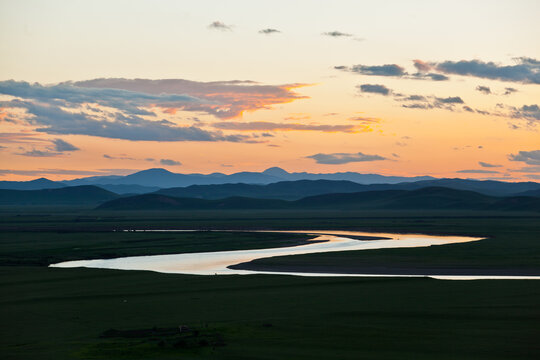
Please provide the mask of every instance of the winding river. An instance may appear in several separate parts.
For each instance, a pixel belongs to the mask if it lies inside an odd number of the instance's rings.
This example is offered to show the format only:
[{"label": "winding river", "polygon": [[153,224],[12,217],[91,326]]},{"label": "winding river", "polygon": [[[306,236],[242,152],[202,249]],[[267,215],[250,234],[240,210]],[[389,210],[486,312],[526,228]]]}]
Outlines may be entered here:
[{"label": "winding river", "polygon": [[[247,262],[257,259],[280,256],[342,251],[377,249],[433,246],[482,240],[482,238],[455,236],[441,236],[414,234],[373,233],[353,231],[268,231],[266,232],[299,233],[314,236],[307,244],[297,246],[262,249],[192,253],[173,254],[169,255],[135,256],[111,259],[104,259],[69,261],[50,265],[51,267],[64,268],[80,267],[125,270],[142,270],[169,273],[200,275],[230,275],[269,274],[310,276],[393,277],[430,277],[439,279],[458,280],[489,279],[540,279],[540,276],[525,276],[441,275],[364,274],[335,273],[293,272],[274,272],[230,269],[229,266]],[[359,240],[350,237],[365,237],[378,238],[371,240]],[[170,232],[176,230],[143,230],[147,231],[165,231]]]}]

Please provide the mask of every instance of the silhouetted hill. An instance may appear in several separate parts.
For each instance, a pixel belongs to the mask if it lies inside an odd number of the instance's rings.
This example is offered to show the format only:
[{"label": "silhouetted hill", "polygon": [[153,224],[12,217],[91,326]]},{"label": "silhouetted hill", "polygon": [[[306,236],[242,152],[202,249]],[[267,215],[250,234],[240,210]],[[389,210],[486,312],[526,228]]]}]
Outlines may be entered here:
[{"label": "silhouetted hill", "polygon": [[374,191],[344,194],[329,194],[309,197],[296,201],[297,205],[304,208],[326,208],[331,204],[332,208],[343,209],[361,208],[372,209],[480,209],[499,200],[497,198],[469,191],[465,191],[439,187],[429,187],[416,190],[396,190]]},{"label": "silhouetted hill", "polygon": [[520,193],[514,194],[517,196],[527,196],[540,197],[540,189],[536,190],[532,190],[526,191]]},{"label": "silhouetted hill", "polygon": [[112,210],[207,210],[230,209],[276,209],[287,208],[290,204],[285,200],[258,199],[239,197],[230,197],[225,199],[213,200],[190,198],[179,198],[157,194],[144,194],[135,196],[116,199],[100,205],[97,209]]},{"label": "silhouetted hill", "polygon": [[395,184],[378,184],[364,185],[349,181],[321,180],[303,180],[279,182],[266,185],[234,184],[204,185],[195,185],[184,187],[161,189],[156,193],[177,197],[189,197],[209,199],[218,199],[233,196],[294,200],[309,196],[333,193],[343,193],[390,190],[414,190],[429,187],[443,187],[461,190],[468,190],[495,196],[506,196],[513,195],[525,189],[540,189],[540,184],[532,182],[516,183],[509,183],[493,181],[481,181],[457,179],[440,179],[427,181],[410,182]]},{"label": "silhouetted hill", "polygon": [[133,185],[111,184],[100,184],[95,186],[97,186],[104,189],[121,195],[126,194],[140,194],[156,192],[161,188],[157,187],[153,187],[138,185]]},{"label": "silhouetted hill", "polygon": [[353,182],[347,181],[313,180],[300,180],[296,181],[291,181],[274,183],[266,185],[236,184],[206,185],[194,185],[187,187],[183,187],[164,189],[159,190],[155,193],[176,197],[187,197],[207,199],[219,199],[236,196],[258,198],[294,200],[308,196],[331,193],[353,192],[364,191],[365,185],[358,184]]},{"label": "silhouetted hill", "polygon": [[57,189],[27,190],[0,190],[0,204],[4,205],[88,205],[97,204],[117,198],[118,195],[98,187],[97,186],[83,186],[65,187]]},{"label": "silhouetted hill", "polygon": [[179,210],[208,209],[300,209],[370,210],[492,210],[515,211],[540,211],[540,198],[528,197],[513,197],[503,198],[490,196],[474,192],[438,187],[430,187],[417,190],[392,190],[329,194],[313,196],[294,201],[267,199],[257,199],[241,197],[233,197],[217,200],[213,200],[189,198],[179,198],[158,194],[150,194],[121,198],[103,204],[97,209],[120,210],[166,210],[175,209]]},{"label": "silhouetted hill", "polygon": [[502,196],[517,195],[525,191],[534,190],[540,190],[540,183],[532,182],[507,182],[488,180],[483,181],[479,180],[459,179],[446,179],[427,180],[410,183],[405,183],[397,184],[395,188],[410,190],[433,186],[451,188],[461,190],[466,190],[478,192],[489,195],[498,196]]},{"label": "silhouetted hill", "polygon": [[64,184],[46,179],[47,178],[39,178],[34,180],[28,181],[0,181],[0,189],[23,190],[33,190],[48,189],[61,188],[66,186]]}]

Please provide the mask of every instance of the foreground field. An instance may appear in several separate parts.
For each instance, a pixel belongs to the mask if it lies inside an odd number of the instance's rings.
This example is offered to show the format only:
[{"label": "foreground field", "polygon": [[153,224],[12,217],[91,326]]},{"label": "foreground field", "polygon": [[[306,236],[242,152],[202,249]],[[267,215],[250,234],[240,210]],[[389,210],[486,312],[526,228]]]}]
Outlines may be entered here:
[{"label": "foreground field", "polygon": [[[305,238],[280,234],[182,233],[124,233],[102,232],[121,227],[136,228],[288,228],[351,229],[376,231],[442,233],[490,237],[486,241],[421,249],[403,249],[341,253],[332,258],[311,255],[299,258],[299,262],[336,267],[352,262],[356,264],[396,264],[400,267],[437,266],[465,266],[519,268],[537,268],[540,245],[539,218],[534,216],[508,217],[498,214],[488,217],[471,214],[338,214],[229,213],[125,214],[112,219],[89,212],[70,211],[51,213],[6,213],[1,224],[0,253],[0,313],[3,325],[0,331],[0,351],[3,359],[493,359],[530,359],[539,357],[540,285],[535,281],[444,281],[429,279],[363,278],[305,278],[275,275],[237,276],[206,276],[171,275],[146,272],[87,269],[53,269],[43,266],[50,260],[134,255],[282,246],[303,242]],[[275,259],[274,265],[294,258]]]},{"label": "foreground field", "polygon": [[[4,359],[51,359],[72,358],[95,359],[201,358],[214,359],[359,359],[396,359],[400,358],[433,359],[532,359],[540,350],[537,340],[540,317],[540,288],[529,281],[487,281],[459,282],[424,279],[375,279],[299,278],[283,276],[216,276],[204,277],[83,269],[8,268],[1,268],[2,353]],[[198,330],[201,339],[178,347],[180,336],[156,336],[104,338],[107,330],[139,330],[156,328],[177,328],[182,325]]]}]

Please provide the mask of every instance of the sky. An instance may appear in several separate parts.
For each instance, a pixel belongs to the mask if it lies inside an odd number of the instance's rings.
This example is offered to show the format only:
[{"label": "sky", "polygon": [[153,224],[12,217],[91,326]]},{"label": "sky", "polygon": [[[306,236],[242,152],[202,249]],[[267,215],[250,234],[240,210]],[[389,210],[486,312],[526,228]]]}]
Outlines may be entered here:
[{"label": "sky", "polygon": [[539,1],[269,1],[154,1],[0,0],[0,180],[28,180],[41,177],[57,180],[99,175],[126,174],[158,166],[179,173],[261,171],[274,165],[291,172],[329,173],[347,171],[402,176],[452,177],[514,181],[539,181],[540,177],[540,7]]}]

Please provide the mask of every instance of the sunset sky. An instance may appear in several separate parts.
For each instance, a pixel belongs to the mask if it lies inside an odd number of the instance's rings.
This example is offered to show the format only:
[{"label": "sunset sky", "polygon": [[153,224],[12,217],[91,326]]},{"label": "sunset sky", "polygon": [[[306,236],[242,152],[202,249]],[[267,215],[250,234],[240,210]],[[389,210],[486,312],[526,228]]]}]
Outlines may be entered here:
[{"label": "sunset sky", "polygon": [[39,177],[57,180],[87,176],[131,173],[143,169],[159,167],[181,173],[260,171],[276,165],[288,171],[331,172],[352,171],[387,175],[453,177],[518,181],[540,181],[540,1],[267,1],[57,1],[0,1],[0,180],[28,180]]}]

